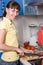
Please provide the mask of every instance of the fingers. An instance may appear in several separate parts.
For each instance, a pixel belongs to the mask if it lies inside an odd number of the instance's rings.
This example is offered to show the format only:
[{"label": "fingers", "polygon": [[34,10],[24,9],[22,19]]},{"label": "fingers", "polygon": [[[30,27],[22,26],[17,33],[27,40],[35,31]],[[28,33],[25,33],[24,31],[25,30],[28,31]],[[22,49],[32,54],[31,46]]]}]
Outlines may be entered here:
[{"label": "fingers", "polygon": [[30,50],[25,50],[25,53],[34,53],[34,51]]}]

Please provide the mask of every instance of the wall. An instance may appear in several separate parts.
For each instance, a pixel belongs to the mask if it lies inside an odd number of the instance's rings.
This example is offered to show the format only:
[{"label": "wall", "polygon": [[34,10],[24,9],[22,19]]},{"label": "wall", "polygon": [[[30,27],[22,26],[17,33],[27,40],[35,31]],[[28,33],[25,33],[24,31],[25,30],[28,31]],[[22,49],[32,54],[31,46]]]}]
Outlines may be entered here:
[{"label": "wall", "polygon": [[35,34],[36,38],[38,37],[36,35],[38,34],[36,34],[38,30],[39,29],[39,25],[42,24],[43,24],[43,16],[22,16],[20,17],[19,17],[15,20],[18,22],[18,26],[19,36],[19,41],[23,43],[23,42],[28,41],[30,40],[31,34],[32,34],[30,29],[29,26],[30,24],[34,24],[38,26],[38,27],[31,30],[33,30],[33,34],[34,36]]},{"label": "wall", "polygon": [[[38,30],[39,29],[39,25],[43,23],[43,16],[37,16],[39,17],[35,16],[29,16],[31,17],[28,16],[26,17],[24,17],[23,26],[23,41],[29,41],[30,37],[33,35],[36,35],[36,33]],[[32,27],[31,30],[29,26],[30,24],[34,24],[38,26],[38,27],[33,29]],[[33,30],[33,34],[32,33]]]}]

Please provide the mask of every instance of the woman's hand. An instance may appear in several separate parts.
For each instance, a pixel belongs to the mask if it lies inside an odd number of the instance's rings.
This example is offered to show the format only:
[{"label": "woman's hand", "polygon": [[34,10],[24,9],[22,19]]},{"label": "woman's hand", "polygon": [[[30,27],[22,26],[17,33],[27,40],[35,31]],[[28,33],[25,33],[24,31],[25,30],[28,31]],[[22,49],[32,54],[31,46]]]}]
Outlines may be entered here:
[{"label": "woman's hand", "polygon": [[23,56],[24,55],[24,51],[22,49],[18,48],[16,48],[16,51],[18,54]]},{"label": "woman's hand", "polygon": [[24,52],[25,53],[34,53],[34,51],[25,49],[24,47],[20,47]]},{"label": "woman's hand", "polygon": [[24,49],[24,53],[35,53],[31,50],[30,50]]}]

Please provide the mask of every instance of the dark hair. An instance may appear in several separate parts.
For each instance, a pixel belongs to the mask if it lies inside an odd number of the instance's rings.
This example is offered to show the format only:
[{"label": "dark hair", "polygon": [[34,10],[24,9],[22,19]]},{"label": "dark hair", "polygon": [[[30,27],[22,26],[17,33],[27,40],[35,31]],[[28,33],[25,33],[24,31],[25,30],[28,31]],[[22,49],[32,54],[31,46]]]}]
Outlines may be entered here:
[{"label": "dark hair", "polygon": [[[6,7],[7,8],[11,8],[18,9],[20,12],[20,6],[17,2],[13,1],[12,1],[8,2],[8,3]],[[6,15],[6,9],[3,14],[4,18]]]}]

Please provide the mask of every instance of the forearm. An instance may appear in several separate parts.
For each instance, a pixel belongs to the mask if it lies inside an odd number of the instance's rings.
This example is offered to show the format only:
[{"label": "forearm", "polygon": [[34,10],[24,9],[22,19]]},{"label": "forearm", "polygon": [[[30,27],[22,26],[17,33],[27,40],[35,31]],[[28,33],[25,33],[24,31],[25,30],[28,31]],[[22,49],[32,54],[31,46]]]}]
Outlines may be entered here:
[{"label": "forearm", "polygon": [[1,50],[10,51],[8,50],[12,51],[16,51],[17,48],[12,46],[9,46],[5,44],[1,44],[3,45],[0,45],[0,50]]},{"label": "forearm", "polygon": [[5,44],[1,44],[0,46],[0,50],[9,51],[16,51],[18,54],[23,55],[24,54],[22,50],[19,48],[13,46],[9,46]]}]

